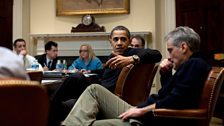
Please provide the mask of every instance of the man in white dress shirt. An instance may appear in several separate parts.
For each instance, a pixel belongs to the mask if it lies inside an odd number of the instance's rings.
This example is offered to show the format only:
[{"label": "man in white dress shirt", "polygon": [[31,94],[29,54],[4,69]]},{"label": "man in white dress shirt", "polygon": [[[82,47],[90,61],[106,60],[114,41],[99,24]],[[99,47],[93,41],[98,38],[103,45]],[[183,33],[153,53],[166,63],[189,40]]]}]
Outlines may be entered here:
[{"label": "man in white dress shirt", "polygon": [[[35,60],[37,61],[33,56],[29,55],[27,50],[26,49],[26,43],[24,39],[18,38],[20,39],[16,39],[13,44],[14,48],[14,50],[19,57],[23,60],[23,65],[25,69],[30,68],[31,68],[32,64],[36,61]],[[39,70],[43,71],[43,69],[41,65],[37,62],[39,65]]]}]

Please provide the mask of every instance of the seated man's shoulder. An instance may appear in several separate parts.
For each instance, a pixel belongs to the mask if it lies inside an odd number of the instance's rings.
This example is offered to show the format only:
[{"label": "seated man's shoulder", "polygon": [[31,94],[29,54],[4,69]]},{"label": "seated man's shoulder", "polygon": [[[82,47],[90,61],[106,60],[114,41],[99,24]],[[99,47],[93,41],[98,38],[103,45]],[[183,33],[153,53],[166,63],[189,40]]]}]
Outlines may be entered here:
[{"label": "seated man's shoulder", "polygon": [[186,67],[185,68],[189,70],[190,69],[197,73],[197,72],[200,73],[208,73],[211,69],[211,65],[209,65],[206,61],[201,58],[190,58],[185,64]]},{"label": "seated man's shoulder", "polygon": [[196,57],[194,58],[190,58],[188,61],[189,64],[192,64],[196,66],[210,66],[205,60],[201,58]]},{"label": "seated man's shoulder", "polygon": [[39,59],[44,58],[42,57],[46,54],[42,54],[40,55],[35,55],[34,58]]}]

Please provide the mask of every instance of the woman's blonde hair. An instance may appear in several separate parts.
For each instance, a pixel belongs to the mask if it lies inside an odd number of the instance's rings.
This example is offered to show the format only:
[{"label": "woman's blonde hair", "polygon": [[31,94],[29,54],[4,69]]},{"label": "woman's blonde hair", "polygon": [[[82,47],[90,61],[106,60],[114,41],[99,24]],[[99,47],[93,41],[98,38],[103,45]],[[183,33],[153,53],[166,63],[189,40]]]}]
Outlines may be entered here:
[{"label": "woman's blonde hair", "polygon": [[[94,53],[92,48],[91,45],[87,44],[82,44],[80,47],[79,54],[82,54],[81,53],[81,48],[84,46],[86,46],[88,51],[89,57],[88,59],[90,60],[95,58],[95,53]],[[80,56],[80,58],[82,58],[81,55]]]}]

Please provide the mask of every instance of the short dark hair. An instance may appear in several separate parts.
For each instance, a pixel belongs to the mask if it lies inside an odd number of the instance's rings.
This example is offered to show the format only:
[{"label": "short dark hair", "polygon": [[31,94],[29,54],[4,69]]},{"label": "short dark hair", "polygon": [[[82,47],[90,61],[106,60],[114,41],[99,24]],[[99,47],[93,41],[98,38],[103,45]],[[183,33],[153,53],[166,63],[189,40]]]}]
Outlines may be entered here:
[{"label": "short dark hair", "polygon": [[114,31],[117,30],[122,30],[126,31],[128,39],[129,37],[130,39],[130,31],[128,30],[129,29],[124,26],[119,25],[119,26],[114,27],[111,32],[110,35],[110,39],[112,36]]},{"label": "short dark hair", "polygon": [[24,39],[20,38],[19,38],[15,40],[13,44],[14,47],[16,47],[17,42],[24,41],[22,42],[26,43]]},{"label": "short dark hair", "polygon": [[50,41],[46,43],[45,46],[45,51],[50,50],[51,50],[51,48],[52,46],[57,47],[59,45],[57,43],[53,41]]},{"label": "short dark hair", "polygon": [[141,40],[143,48],[145,45],[145,40],[142,36],[138,35],[133,35],[135,36],[132,36],[130,40],[132,41],[133,38],[134,40],[134,38],[138,40]]}]

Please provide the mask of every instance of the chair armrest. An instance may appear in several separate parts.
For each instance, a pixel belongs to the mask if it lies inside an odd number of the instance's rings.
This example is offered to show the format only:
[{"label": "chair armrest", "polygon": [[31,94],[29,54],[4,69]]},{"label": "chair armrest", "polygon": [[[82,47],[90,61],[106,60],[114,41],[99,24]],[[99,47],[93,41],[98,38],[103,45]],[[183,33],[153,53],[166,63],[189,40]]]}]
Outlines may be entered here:
[{"label": "chair armrest", "polygon": [[159,117],[172,118],[187,119],[207,119],[207,111],[204,109],[187,109],[183,110],[169,109],[154,109],[152,112],[154,116],[155,117]]},{"label": "chair armrest", "polygon": [[114,94],[121,98],[122,99],[123,95],[122,97],[123,92],[123,88],[125,84],[126,79],[129,73],[132,69],[134,66],[133,64],[130,64],[126,66],[122,68],[122,69],[117,80],[115,89]]}]

